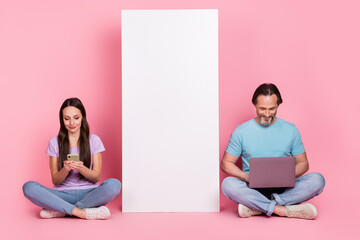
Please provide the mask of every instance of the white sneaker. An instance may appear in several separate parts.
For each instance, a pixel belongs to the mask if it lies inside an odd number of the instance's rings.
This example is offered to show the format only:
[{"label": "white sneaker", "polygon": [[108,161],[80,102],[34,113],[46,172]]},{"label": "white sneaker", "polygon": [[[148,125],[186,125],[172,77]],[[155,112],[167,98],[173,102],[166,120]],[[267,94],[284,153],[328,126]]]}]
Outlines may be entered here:
[{"label": "white sneaker", "polygon": [[261,215],[263,213],[260,211],[254,210],[249,208],[244,205],[240,204],[238,204],[238,210],[239,216],[244,218],[253,216],[257,215]]},{"label": "white sneaker", "polygon": [[40,212],[40,217],[45,219],[61,217],[65,217],[66,215],[66,214],[55,210],[43,209]]},{"label": "white sneaker", "polygon": [[309,203],[305,203],[305,204],[294,205],[286,206],[286,216],[292,218],[310,219],[314,219],[315,218],[317,214],[317,210],[315,206]]},{"label": "white sneaker", "polygon": [[110,212],[108,208],[104,206],[100,206],[102,207],[92,208],[87,208],[85,209],[86,213],[86,219],[92,220],[95,219],[108,219],[110,216]]}]

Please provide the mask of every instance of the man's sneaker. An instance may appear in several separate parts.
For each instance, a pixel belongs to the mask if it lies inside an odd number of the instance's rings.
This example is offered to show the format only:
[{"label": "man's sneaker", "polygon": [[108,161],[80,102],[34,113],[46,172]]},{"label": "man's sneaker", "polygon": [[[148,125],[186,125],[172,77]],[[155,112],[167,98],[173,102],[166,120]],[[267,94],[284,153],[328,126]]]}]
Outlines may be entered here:
[{"label": "man's sneaker", "polygon": [[306,204],[294,205],[286,206],[286,216],[292,218],[310,219],[314,219],[316,217],[317,213],[315,206],[309,203],[304,203]]},{"label": "man's sneaker", "polygon": [[64,217],[66,216],[66,214],[55,210],[43,209],[40,212],[40,217],[43,218],[47,219],[51,218]]},{"label": "man's sneaker", "polygon": [[238,212],[240,216],[241,217],[246,218],[244,217],[249,217],[257,215],[261,215],[263,213],[260,211],[253,210],[249,208],[244,205],[240,204],[238,204]]},{"label": "man's sneaker", "polygon": [[87,208],[85,209],[86,213],[86,219],[92,220],[95,219],[108,219],[110,216],[110,212],[108,208],[104,206],[100,206],[102,207],[92,208]]}]

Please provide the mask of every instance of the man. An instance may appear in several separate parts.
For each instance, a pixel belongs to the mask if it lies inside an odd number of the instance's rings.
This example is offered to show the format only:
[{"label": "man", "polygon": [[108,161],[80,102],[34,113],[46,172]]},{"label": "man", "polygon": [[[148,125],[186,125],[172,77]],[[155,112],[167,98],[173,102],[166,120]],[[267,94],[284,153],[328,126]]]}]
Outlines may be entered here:
[{"label": "man", "polygon": [[[325,181],[323,176],[319,173],[311,173],[303,175],[309,168],[307,157],[298,129],[292,124],[276,117],[277,110],[282,101],[280,93],[277,87],[273,84],[262,84],[256,90],[253,96],[252,101],[256,109],[256,118],[250,120],[238,126],[232,134],[221,163],[221,169],[230,176],[224,179],[222,186],[222,190],[224,195],[238,204],[238,210],[240,217],[248,217],[265,213],[270,216],[274,213],[281,216],[309,219],[314,219],[318,213],[314,205],[308,203],[299,204],[312,198],[320,194],[325,186]],[[273,188],[253,189],[248,187],[249,177],[249,159],[256,157],[284,157],[289,155],[296,157],[295,176],[296,174],[295,186],[291,188]],[[241,155],[242,161],[242,171],[235,164]]]}]

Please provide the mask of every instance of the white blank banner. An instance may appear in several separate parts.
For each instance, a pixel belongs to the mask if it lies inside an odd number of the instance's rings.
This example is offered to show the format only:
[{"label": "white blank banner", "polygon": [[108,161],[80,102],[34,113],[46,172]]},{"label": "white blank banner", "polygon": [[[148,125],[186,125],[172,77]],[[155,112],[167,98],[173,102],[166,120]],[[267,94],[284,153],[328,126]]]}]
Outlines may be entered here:
[{"label": "white blank banner", "polygon": [[219,212],[219,173],[218,84],[218,10],[122,10],[122,17],[122,141],[123,147],[122,170],[123,212]]}]

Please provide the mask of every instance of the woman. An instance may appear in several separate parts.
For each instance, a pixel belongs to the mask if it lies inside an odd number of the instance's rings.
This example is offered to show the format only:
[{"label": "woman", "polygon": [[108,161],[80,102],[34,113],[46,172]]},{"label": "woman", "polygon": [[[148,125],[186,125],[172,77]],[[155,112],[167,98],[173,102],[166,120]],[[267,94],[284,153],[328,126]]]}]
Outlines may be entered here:
[{"label": "woman", "polygon": [[[59,115],[60,119],[60,129],[57,137],[53,137],[50,141],[47,149],[47,153],[50,158],[50,168],[52,180],[55,188],[49,189],[34,181],[30,181],[24,184],[23,189],[25,197],[35,204],[43,208],[40,213],[41,218],[65,217],[63,216],[70,215],[85,219],[106,219],[110,217],[110,211],[105,205],[116,197],[120,193],[121,183],[116,179],[107,179],[99,187],[98,182],[100,178],[102,166],[102,153],[105,149],[99,137],[89,133],[89,126],[86,119],[86,114],[84,106],[78,98],[70,98],[65,100],[60,109]],[[67,161],[67,154],[79,154],[79,161]]]}]

